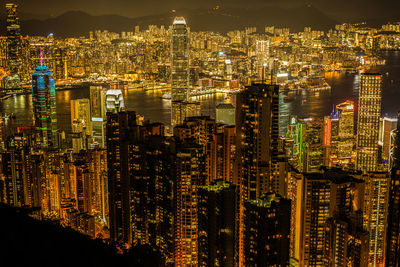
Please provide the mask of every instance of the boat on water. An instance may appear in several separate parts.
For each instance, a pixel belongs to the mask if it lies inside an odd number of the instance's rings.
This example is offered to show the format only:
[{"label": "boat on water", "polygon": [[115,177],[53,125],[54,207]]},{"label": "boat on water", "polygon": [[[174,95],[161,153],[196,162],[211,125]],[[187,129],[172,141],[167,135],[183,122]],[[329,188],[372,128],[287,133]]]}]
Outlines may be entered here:
[{"label": "boat on water", "polygon": [[164,93],[161,97],[162,99],[171,100],[171,92],[168,92]]},{"label": "boat on water", "polygon": [[315,77],[311,77],[307,78],[305,82],[301,86],[307,90],[315,91],[330,90],[331,88],[331,87],[326,81],[324,77],[320,77],[319,76]]},{"label": "boat on water", "polygon": [[284,99],[284,103],[288,103],[293,101],[294,100],[294,96],[292,95],[285,95],[283,101]]}]

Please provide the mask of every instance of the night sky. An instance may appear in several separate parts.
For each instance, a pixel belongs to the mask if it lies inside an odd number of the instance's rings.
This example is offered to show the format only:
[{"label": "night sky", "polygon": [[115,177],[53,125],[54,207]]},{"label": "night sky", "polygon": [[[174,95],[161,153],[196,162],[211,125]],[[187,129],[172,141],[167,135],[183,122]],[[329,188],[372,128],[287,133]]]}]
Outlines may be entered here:
[{"label": "night sky", "polygon": [[116,14],[131,17],[163,13],[169,10],[187,8],[191,9],[202,8],[211,8],[217,5],[223,7],[235,7],[264,6],[294,7],[302,5],[310,4],[335,19],[340,20],[352,20],[368,18],[368,19],[381,18],[396,19],[400,20],[400,0],[312,0],[308,1],[294,0],[39,0],[19,0],[20,7],[20,11],[28,15],[36,15],[57,16],[67,11],[76,10],[84,11],[93,15],[110,14]]}]

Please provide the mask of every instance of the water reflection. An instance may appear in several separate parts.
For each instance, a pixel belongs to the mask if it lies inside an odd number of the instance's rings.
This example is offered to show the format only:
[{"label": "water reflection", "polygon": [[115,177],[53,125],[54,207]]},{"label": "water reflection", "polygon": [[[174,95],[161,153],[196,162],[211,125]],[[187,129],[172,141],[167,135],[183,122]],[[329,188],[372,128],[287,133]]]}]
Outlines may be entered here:
[{"label": "water reflection", "polygon": [[[358,83],[360,78],[358,74],[350,74],[335,72],[326,73],[326,79],[332,89],[328,91],[314,92],[304,91],[291,95],[285,102],[285,95],[280,95],[280,134],[285,134],[289,115],[294,114],[301,118],[310,117],[322,117],[330,113],[333,106],[347,100],[351,100],[357,103],[358,97]],[[138,90],[123,90],[125,98],[126,105],[129,110],[134,110],[149,120],[166,124],[170,124],[170,101],[161,98],[164,92],[160,90],[153,90],[145,91],[140,89]],[[396,52],[389,52],[385,55],[387,60],[387,65],[378,68],[374,70],[388,75],[384,75],[383,105],[382,107],[384,115],[394,116],[400,106],[398,100],[400,96],[400,53]],[[57,91],[57,106],[58,126],[61,131],[70,131],[70,99],[89,98],[89,92],[88,88],[81,88],[79,89]],[[4,101],[0,102],[1,111],[7,113],[13,113],[17,116],[16,120],[19,125],[30,125],[32,122],[32,102],[30,94],[25,96],[14,96]],[[215,118],[215,106],[226,101],[230,101],[235,105],[235,96],[231,97],[224,94],[216,94],[216,95],[197,97],[194,99],[201,102],[201,113]]]}]

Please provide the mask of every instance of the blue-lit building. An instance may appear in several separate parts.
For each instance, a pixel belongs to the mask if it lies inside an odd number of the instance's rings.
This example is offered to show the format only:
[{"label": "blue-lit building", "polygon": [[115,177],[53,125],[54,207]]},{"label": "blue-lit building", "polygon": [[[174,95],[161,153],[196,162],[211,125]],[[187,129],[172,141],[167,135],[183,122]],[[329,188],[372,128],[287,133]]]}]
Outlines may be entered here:
[{"label": "blue-lit building", "polygon": [[57,114],[56,113],[56,100],[55,83],[52,77],[52,73],[47,66],[38,66],[32,76],[32,99],[33,105],[34,123],[36,130],[36,139],[37,147],[43,149],[54,149],[58,148]]}]

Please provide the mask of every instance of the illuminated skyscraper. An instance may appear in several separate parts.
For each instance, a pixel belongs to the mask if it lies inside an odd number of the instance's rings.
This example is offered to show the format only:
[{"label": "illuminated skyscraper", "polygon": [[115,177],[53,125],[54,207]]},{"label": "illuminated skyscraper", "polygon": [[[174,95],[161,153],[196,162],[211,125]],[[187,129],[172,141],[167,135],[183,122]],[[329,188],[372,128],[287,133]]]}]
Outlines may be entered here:
[{"label": "illuminated skyscraper", "polygon": [[303,147],[303,172],[317,172],[324,164],[324,158],[323,135],[323,124],[322,120],[310,118],[302,119]]},{"label": "illuminated skyscraper", "polygon": [[256,58],[257,62],[256,64],[258,79],[263,80],[267,79],[266,78],[266,74],[268,62],[269,52],[269,40],[256,40]]},{"label": "illuminated skyscraper", "polygon": [[3,84],[5,88],[19,88],[21,84],[20,83],[20,70],[21,60],[20,56],[21,42],[21,36],[19,19],[17,11],[18,5],[14,3],[6,3],[7,17],[7,22],[6,20],[7,28],[7,44],[8,50],[7,55],[8,63],[9,75],[4,78]]},{"label": "illuminated skyscraper", "polygon": [[238,95],[236,110],[236,133],[237,169],[238,179],[244,187],[243,196],[245,200],[253,200],[268,192],[269,188],[269,180],[273,163],[277,160],[279,131],[278,128],[278,112],[279,106],[278,91],[279,87],[274,85],[254,84]]},{"label": "illuminated skyscraper", "polygon": [[[391,178],[389,190],[389,203],[388,207],[387,224],[386,247],[385,266],[389,266],[400,267],[400,124],[398,124],[397,128],[394,132],[395,140],[394,144],[393,163],[393,167],[391,171]],[[400,111],[397,116],[400,120]]]},{"label": "illuminated skyscraper", "polygon": [[369,255],[368,266],[383,266],[384,264],[387,222],[389,189],[390,181],[390,175],[386,172],[374,172],[364,175],[363,179],[365,180],[365,195],[364,218],[364,227],[369,233]]},{"label": "illuminated skyscraper", "polygon": [[198,204],[199,250],[198,256],[199,258],[199,266],[237,266],[238,260],[238,255],[239,211],[239,187],[227,182],[219,180],[214,182],[207,186],[200,186],[198,192]]},{"label": "illuminated skyscraper", "polygon": [[381,146],[382,144],[382,158],[385,162],[389,160],[391,140],[391,135],[392,131],[396,129],[397,125],[397,118],[393,118],[385,117],[381,118],[380,125],[379,138],[379,142]]},{"label": "illuminated skyscraper", "polygon": [[359,89],[358,121],[357,138],[357,152],[356,169],[365,172],[376,171],[378,163],[378,152],[379,130],[379,119],[381,114],[382,88],[382,76],[379,74],[369,73],[361,74],[361,79]]},{"label": "illuminated skyscraper", "polygon": [[[348,231],[342,228],[341,220],[350,223],[350,219],[357,215],[361,218],[360,213],[362,210],[364,187],[364,181],[355,178],[350,174],[337,169],[323,170],[318,173],[310,173],[302,174],[301,181],[297,181],[296,204],[296,229],[294,233],[295,245],[295,258],[299,260],[299,266],[340,266],[338,265],[331,265],[330,261],[336,262],[344,260],[326,255],[342,255],[339,257],[346,257],[346,254],[340,254],[342,250],[337,248],[347,249],[345,243],[347,239],[340,237],[341,240],[329,240],[330,229],[326,229],[328,220],[332,218],[337,222],[330,226],[335,228],[334,233],[338,230],[343,231]],[[346,234],[353,235],[352,231]],[[365,245],[362,246],[366,249]]]},{"label": "illuminated skyscraper", "polygon": [[[172,128],[182,123],[187,116],[186,105],[189,99],[189,43],[188,30],[185,19],[182,17],[175,17],[172,27],[171,54],[171,126]],[[191,114],[189,116],[193,116],[196,114]]]},{"label": "illuminated skyscraper", "polygon": [[76,120],[82,123],[85,129],[85,134],[88,136],[92,136],[92,119],[90,105],[90,100],[88,99],[76,99],[70,101],[71,107],[71,125],[73,124],[75,120]]},{"label": "illuminated skyscraper", "polygon": [[68,75],[67,60],[66,49],[64,48],[57,47],[53,49],[53,66],[54,76],[56,80],[63,79],[67,79]]},{"label": "illuminated skyscraper", "polygon": [[210,166],[211,170],[210,175],[211,180],[222,180],[233,183],[234,181],[234,167],[236,144],[235,146],[236,128],[232,125],[230,126],[225,125],[218,127],[217,132],[213,135],[213,139],[210,145],[211,145],[210,154],[211,152],[210,161]]},{"label": "illuminated skyscraper", "polygon": [[189,43],[188,30],[185,19],[182,17],[175,17],[172,27],[171,59],[172,77],[172,81],[171,98],[172,102],[177,101],[188,101],[189,73]]},{"label": "illuminated skyscraper", "polygon": [[131,244],[132,240],[130,206],[130,185],[128,152],[129,146],[129,132],[134,132],[134,128],[136,125],[136,112],[127,112],[113,113],[109,112],[107,115],[107,125],[106,129],[107,137],[107,155],[108,177],[109,201],[110,237],[112,241]]},{"label": "illuminated skyscraper", "polygon": [[288,158],[290,164],[297,170],[302,171],[303,167],[303,123],[294,116],[289,117],[289,123],[288,127],[287,136],[286,155]]},{"label": "illuminated skyscraper", "polygon": [[334,111],[328,116],[324,117],[324,145],[326,150],[325,165],[330,167],[335,166],[348,166],[351,162],[353,153],[354,139],[354,103],[351,101],[347,101],[337,105]]},{"label": "illuminated skyscraper", "polygon": [[106,91],[103,87],[99,86],[91,86],[90,89],[90,102],[91,114],[93,118],[101,118],[105,120],[106,114],[105,106],[106,100]]},{"label": "illuminated skyscraper", "polygon": [[279,103],[279,87],[275,85],[257,84],[248,87],[237,96],[236,115],[236,151],[235,174],[234,183],[240,184],[241,188],[240,230],[239,239],[239,254],[240,264],[243,264],[244,254],[244,248],[243,241],[244,233],[243,229],[244,209],[243,211],[245,201],[257,199],[270,190],[270,178],[274,164],[277,160],[279,131],[278,119]]},{"label": "illuminated skyscraper", "polygon": [[195,143],[187,142],[178,145],[174,162],[175,166],[174,197],[175,208],[174,215],[174,238],[175,242],[174,257],[176,267],[191,266],[198,266],[198,206],[198,187],[204,178],[199,170],[202,163],[202,147]]},{"label": "illuminated skyscraper", "polygon": [[199,165],[199,171],[206,174],[200,182],[200,185],[208,184],[212,180],[216,178],[211,176],[211,144],[213,140],[213,136],[216,131],[216,124],[214,120],[207,116],[198,116],[196,117],[188,117],[181,125],[174,127],[174,136],[182,142],[186,139],[191,139],[202,148],[201,150],[202,156],[201,154],[203,164],[201,166],[201,171]]},{"label": "illuminated skyscraper", "polygon": [[32,76],[32,102],[34,118],[34,124],[36,128],[37,140],[37,144],[44,149],[54,149],[58,148],[58,134],[57,125],[56,102],[55,84],[52,75],[47,66],[38,66]]},{"label": "illuminated skyscraper", "polygon": [[282,198],[278,195],[272,194],[268,194],[258,199],[245,202],[244,235],[244,266],[289,266],[290,231],[290,200]]},{"label": "illuminated skyscraper", "polygon": [[338,144],[338,151],[337,153],[339,164],[344,165],[348,165],[351,161],[354,143],[354,103],[350,101],[346,101],[336,106],[339,114],[339,124],[338,135],[339,139]]},{"label": "illuminated skyscraper", "polygon": [[106,109],[105,107],[106,103],[106,90],[100,86],[90,86],[90,106],[91,114],[92,118],[91,118],[93,130],[93,139],[94,143],[97,143],[100,148],[105,148],[105,131]]}]

